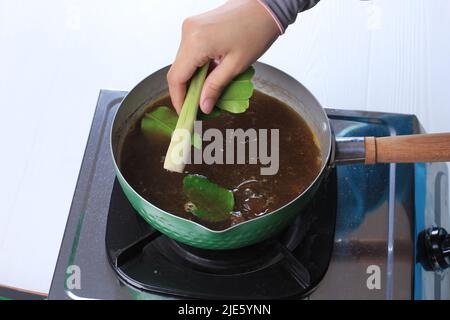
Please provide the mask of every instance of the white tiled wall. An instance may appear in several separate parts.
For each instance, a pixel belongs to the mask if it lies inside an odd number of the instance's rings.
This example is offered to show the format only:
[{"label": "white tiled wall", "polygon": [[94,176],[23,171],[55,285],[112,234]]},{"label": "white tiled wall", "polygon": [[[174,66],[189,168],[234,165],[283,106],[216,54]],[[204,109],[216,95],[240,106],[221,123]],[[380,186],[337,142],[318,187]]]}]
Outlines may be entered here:
[{"label": "white tiled wall", "polygon": [[[98,93],[100,88],[129,89],[142,78],[172,61],[180,38],[180,26],[183,18],[216,6],[223,1],[201,0],[132,0],[128,1],[84,0],[50,0],[32,1],[0,0],[0,110],[1,114],[0,137],[1,152],[0,215],[0,284],[44,292],[48,290],[74,189]],[[323,0],[315,8],[299,16],[298,20],[261,60],[286,71],[305,84],[326,107],[415,113],[429,132],[450,131],[450,2],[446,0],[376,0],[370,1],[348,0]]]}]

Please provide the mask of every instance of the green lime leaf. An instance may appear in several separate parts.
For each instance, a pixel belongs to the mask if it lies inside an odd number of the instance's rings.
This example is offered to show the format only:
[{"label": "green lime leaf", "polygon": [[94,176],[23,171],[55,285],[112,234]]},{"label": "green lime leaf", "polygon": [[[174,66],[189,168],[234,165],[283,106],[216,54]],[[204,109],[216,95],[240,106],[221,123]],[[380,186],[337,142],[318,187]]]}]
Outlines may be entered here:
[{"label": "green lime leaf", "polygon": [[243,100],[248,99],[253,95],[253,91],[254,87],[252,82],[250,80],[246,80],[236,81],[233,80],[224,90],[221,95],[219,99],[220,100]]},{"label": "green lime leaf", "polygon": [[[158,106],[151,111],[146,113],[141,121],[141,131],[146,135],[150,137],[153,135],[159,135],[166,136],[170,138],[172,134],[175,129],[178,117],[174,109],[166,106]],[[192,144],[195,148],[200,149],[201,147],[201,140],[200,136],[195,132],[192,137]]]},{"label": "green lime leaf", "polygon": [[255,70],[253,66],[250,66],[248,69],[233,79],[233,81],[250,80],[252,79],[255,73]]},{"label": "green lime leaf", "polygon": [[141,124],[141,129],[144,133],[157,135],[158,134],[164,135],[170,137],[176,125],[177,119],[177,114],[173,109],[166,106],[159,106],[154,109],[150,112],[146,113],[142,119]]},{"label": "green lime leaf", "polygon": [[194,132],[192,138],[192,144],[195,148],[200,150],[202,147],[202,139],[200,135],[196,132]]},{"label": "green lime leaf", "polygon": [[225,111],[227,111],[231,113],[242,113],[246,111],[248,109],[249,105],[249,100],[220,100],[217,102],[217,106],[221,109]]},{"label": "green lime leaf", "polygon": [[210,222],[220,222],[228,220],[235,204],[233,192],[214,183],[209,181],[206,177],[198,175],[186,175],[183,180],[183,191],[189,201],[189,208],[191,213],[201,219]]},{"label": "green lime leaf", "polygon": [[234,78],[224,90],[217,103],[217,107],[225,111],[233,113],[243,113],[248,109],[249,105],[249,99],[253,94],[254,86],[251,80],[255,73],[255,70],[251,65],[246,71]]}]

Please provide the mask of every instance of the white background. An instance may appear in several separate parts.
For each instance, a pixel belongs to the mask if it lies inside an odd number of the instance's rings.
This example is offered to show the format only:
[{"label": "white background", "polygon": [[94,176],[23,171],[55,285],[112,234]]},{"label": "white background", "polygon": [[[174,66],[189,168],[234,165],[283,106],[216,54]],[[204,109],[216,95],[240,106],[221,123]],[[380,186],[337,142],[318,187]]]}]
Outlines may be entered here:
[{"label": "white background", "polygon": [[[140,79],[172,62],[180,37],[180,27],[184,17],[215,7],[223,1],[189,0],[68,1],[54,0],[36,1],[0,0],[0,149],[0,284],[44,292],[48,291],[98,95],[101,88],[130,90]],[[450,131],[450,0],[376,0],[370,1],[348,0],[322,0],[315,8],[302,14],[261,60],[288,72],[308,87],[324,106],[349,109],[375,110],[416,114],[429,132]]]}]

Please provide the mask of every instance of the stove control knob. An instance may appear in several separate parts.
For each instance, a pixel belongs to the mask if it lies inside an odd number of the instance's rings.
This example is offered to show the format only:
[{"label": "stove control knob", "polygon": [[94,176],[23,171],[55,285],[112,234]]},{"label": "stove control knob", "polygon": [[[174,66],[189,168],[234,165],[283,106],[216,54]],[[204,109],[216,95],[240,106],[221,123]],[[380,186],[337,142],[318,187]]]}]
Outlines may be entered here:
[{"label": "stove control knob", "polygon": [[418,249],[419,259],[426,270],[432,270],[434,271],[443,270],[450,267],[450,236],[444,228],[432,227],[422,232],[419,236],[419,247]]}]

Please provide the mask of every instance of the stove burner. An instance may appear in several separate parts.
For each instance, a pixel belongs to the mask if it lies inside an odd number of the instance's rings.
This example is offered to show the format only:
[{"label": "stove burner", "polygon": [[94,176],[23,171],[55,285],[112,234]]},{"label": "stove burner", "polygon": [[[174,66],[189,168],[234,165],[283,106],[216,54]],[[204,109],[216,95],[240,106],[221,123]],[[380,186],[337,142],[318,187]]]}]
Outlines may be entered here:
[{"label": "stove burner", "polygon": [[[294,225],[279,237],[267,240],[253,245],[238,249],[230,250],[209,250],[201,249],[182,244],[166,237],[162,237],[155,242],[155,247],[169,259],[175,262],[201,272],[214,274],[233,275],[237,275],[260,270],[268,267],[280,261],[286,256],[292,255],[291,252],[300,242],[304,235],[302,232],[305,228],[301,228],[301,221],[304,219],[297,219]],[[294,258],[304,283],[309,283],[309,272]]]},{"label": "stove burner", "polygon": [[302,297],[309,293],[320,281],[327,270],[333,246],[336,209],[336,174],[334,169],[321,186],[312,202],[287,230],[275,237],[247,247],[231,250],[210,250],[195,248],[175,241],[156,231],[135,212],[125,197],[116,180],[111,198],[106,236],[106,246],[110,261],[122,282],[142,290],[179,296],[188,298],[243,299],[269,299]]}]

